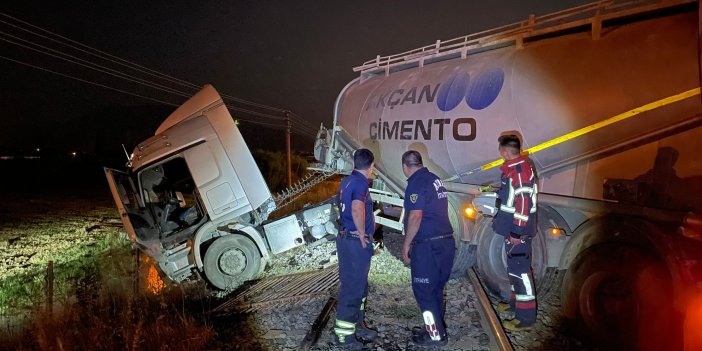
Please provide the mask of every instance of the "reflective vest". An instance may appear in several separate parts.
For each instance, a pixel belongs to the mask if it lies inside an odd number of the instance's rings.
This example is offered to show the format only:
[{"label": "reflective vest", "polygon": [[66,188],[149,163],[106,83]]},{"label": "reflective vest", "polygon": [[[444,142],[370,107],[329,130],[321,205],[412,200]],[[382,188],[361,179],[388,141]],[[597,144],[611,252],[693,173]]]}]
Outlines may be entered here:
[{"label": "reflective vest", "polygon": [[493,230],[499,235],[507,236],[514,232],[516,237],[523,235],[532,236],[536,234],[538,182],[531,165],[525,155],[520,157],[506,162],[500,168],[502,172],[501,182],[501,186],[498,192],[498,197],[500,200],[499,210],[495,217],[493,224]]}]

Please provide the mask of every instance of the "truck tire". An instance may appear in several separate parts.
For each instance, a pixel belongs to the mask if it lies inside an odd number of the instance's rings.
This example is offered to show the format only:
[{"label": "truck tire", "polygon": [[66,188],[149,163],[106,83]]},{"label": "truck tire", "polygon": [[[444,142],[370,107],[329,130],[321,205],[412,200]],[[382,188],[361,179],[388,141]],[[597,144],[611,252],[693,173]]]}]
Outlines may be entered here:
[{"label": "truck tire", "polygon": [[208,281],[218,289],[229,290],[236,288],[245,281],[254,277],[261,270],[261,256],[254,242],[244,236],[236,234],[232,234],[216,239],[207,249],[203,263],[205,275]]},{"label": "truck tire", "polygon": [[679,338],[675,334],[681,327],[674,317],[672,280],[665,264],[655,253],[645,248],[626,243],[605,243],[592,246],[579,253],[565,275],[562,294],[562,305],[564,316],[575,319],[579,330],[583,330],[586,337],[592,339],[597,343],[610,346],[614,349],[658,350],[681,349]]},{"label": "truck tire", "polygon": [[454,234],[456,249],[450,279],[460,278],[466,274],[467,270],[475,264],[477,252],[475,244],[465,240],[465,234],[470,232],[473,228],[474,224],[463,216],[463,204],[467,201],[464,197],[454,194],[449,195],[448,209],[449,219],[454,230]]},{"label": "truck tire", "polygon": [[[504,237],[495,233],[492,229],[492,221],[490,217],[481,217],[476,224],[477,251],[477,270],[489,293],[505,301],[509,301],[511,297],[511,289],[506,267],[506,257],[504,251]],[[546,294],[553,290],[552,285],[559,281],[556,277],[557,273],[556,269],[547,269],[548,260],[543,231],[539,230],[532,242],[532,270],[537,292],[537,300],[547,298]]]},{"label": "truck tire", "polygon": [[474,265],[477,259],[477,245],[472,245],[468,242],[460,240],[457,240],[456,246],[456,250],[451,274],[450,279],[454,279],[459,278],[465,275],[467,270]]}]

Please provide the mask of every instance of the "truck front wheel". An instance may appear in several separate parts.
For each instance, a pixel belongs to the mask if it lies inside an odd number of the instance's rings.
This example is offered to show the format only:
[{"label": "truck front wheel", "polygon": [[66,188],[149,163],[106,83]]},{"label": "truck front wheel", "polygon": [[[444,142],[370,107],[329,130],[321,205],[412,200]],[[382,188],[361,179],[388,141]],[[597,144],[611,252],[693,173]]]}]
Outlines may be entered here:
[{"label": "truck front wheel", "polygon": [[261,265],[261,256],[258,251],[254,242],[241,235],[233,234],[216,239],[209,247],[206,251],[203,264],[205,275],[209,282],[216,287],[223,290],[231,289],[235,288],[245,281],[251,279],[259,272]]}]

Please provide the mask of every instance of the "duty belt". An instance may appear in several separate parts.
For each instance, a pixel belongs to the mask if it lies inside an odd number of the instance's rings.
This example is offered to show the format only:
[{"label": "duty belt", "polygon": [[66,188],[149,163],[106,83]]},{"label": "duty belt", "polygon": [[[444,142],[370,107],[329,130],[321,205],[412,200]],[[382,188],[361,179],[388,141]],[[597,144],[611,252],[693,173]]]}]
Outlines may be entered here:
[{"label": "duty belt", "polygon": [[348,231],[345,229],[341,229],[339,232],[339,237],[343,239],[348,238],[355,238],[360,239],[361,237],[358,233],[357,231]]},{"label": "duty belt", "polygon": [[453,238],[453,233],[444,235],[434,237],[418,240],[414,240],[413,242],[414,244],[421,243],[429,241],[442,239]]}]

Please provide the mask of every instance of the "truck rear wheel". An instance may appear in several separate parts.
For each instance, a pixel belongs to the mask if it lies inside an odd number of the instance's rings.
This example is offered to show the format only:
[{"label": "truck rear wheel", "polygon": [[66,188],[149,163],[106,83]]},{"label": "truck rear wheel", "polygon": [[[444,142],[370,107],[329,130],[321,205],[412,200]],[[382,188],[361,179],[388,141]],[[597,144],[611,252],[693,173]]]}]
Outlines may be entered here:
[{"label": "truck rear wheel", "polygon": [[261,256],[258,251],[254,242],[241,235],[233,234],[227,236],[221,237],[215,240],[206,251],[203,264],[205,275],[209,282],[216,287],[223,290],[232,289],[238,286],[245,281],[251,279],[260,271],[261,265]]},{"label": "truck rear wheel", "polygon": [[659,350],[677,349],[680,345],[676,343],[675,331],[680,330],[680,326],[676,326],[672,303],[673,295],[671,278],[664,262],[649,250],[626,243],[603,243],[591,247],[578,254],[565,275],[562,294],[562,303],[564,315],[574,319],[598,342],[606,344],[616,349]]},{"label": "truck rear wheel", "polygon": [[477,254],[476,245],[469,242],[463,239],[466,233],[471,231],[474,224],[463,216],[462,205],[466,200],[462,197],[457,196],[454,194],[449,195],[449,219],[454,230],[454,234],[456,249],[450,278],[454,279],[465,275],[466,271],[475,264]]},{"label": "truck rear wheel", "polygon": [[477,257],[477,245],[472,245],[468,242],[459,239],[456,242],[456,250],[454,259],[454,263],[452,269],[450,278],[453,279],[458,278],[466,274],[466,271],[475,264]]},{"label": "truck rear wheel", "polygon": [[[492,223],[491,218],[481,217],[476,224],[476,235],[478,242],[477,267],[483,282],[488,288],[489,292],[505,301],[509,301],[511,294],[510,284],[506,268],[506,257],[504,251],[504,237],[495,233],[492,229]],[[532,242],[532,269],[538,296],[543,299],[543,293],[552,290],[551,285],[558,279],[553,279],[556,274],[556,270],[547,268],[548,258],[543,234],[540,229]]]}]

